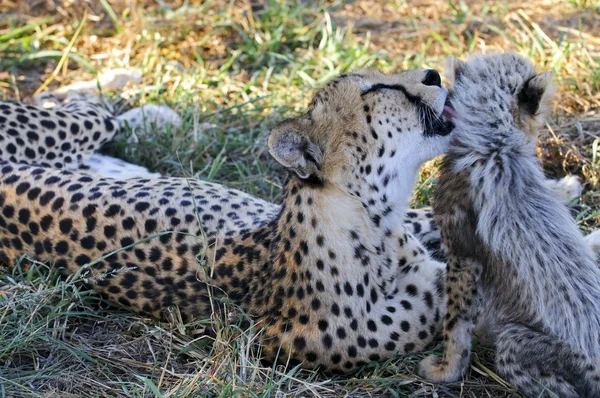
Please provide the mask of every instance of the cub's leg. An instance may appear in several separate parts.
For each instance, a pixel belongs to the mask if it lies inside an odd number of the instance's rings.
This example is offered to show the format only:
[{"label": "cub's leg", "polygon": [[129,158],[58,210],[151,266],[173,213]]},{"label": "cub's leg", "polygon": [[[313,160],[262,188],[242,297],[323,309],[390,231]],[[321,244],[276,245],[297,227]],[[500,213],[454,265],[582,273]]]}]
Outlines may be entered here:
[{"label": "cub's leg", "polygon": [[598,360],[592,361],[584,355],[576,352],[571,346],[553,337],[534,330],[524,325],[516,324],[509,324],[501,327],[497,339],[496,367],[500,374],[530,397],[600,397],[600,365]]},{"label": "cub's leg", "polygon": [[478,312],[478,285],[481,272],[481,265],[469,259],[460,259],[450,254],[447,269],[447,291],[448,295],[447,310],[444,320],[443,330],[444,344],[442,357],[430,356],[424,359],[420,364],[419,371],[420,375],[429,380],[436,382],[452,382],[457,380],[464,374],[469,363],[473,329],[476,324]]}]

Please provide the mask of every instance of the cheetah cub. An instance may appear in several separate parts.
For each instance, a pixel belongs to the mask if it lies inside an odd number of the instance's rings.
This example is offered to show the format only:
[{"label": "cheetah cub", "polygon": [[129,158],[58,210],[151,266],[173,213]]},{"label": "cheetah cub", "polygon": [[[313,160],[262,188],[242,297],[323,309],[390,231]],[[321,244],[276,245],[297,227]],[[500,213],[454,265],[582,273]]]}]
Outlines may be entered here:
[{"label": "cheetah cub", "polygon": [[551,74],[537,74],[529,61],[515,54],[474,56],[465,63],[453,59],[449,62],[454,85],[450,101],[454,109],[455,130],[451,147],[444,160],[434,202],[434,213],[448,251],[447,281],[448,305],[444,323],[444,351],[442,357],[428,356],[420,365],[420,374],[435,382],[454,382],[464,374],[469,362],[472,332],[476,324],[493,339],[497,347],[496,364],[498,373],[529,396],[600,397],[600,273],[593,254],[565,207],[544,182],[543,172],[535,153],[536,131],[543,122],[551,92]]}]

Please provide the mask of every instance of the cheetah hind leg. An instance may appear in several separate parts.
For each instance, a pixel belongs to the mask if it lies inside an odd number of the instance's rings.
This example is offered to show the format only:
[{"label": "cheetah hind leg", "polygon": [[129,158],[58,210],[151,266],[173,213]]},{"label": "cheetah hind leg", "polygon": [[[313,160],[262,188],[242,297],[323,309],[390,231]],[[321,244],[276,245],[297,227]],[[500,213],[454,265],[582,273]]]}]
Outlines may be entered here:
[{"label": "cheetah hind leg", "polygon": [[570,345],[555,338],[539,332],[521,324],[509,324],[501,326],[496,343],[497,350],[496,357],[496,365],[498,373],[528,396],[533,397],[554,397],[558,396],[562,398],[579,397],[600,397],[600,366],[597,361],[592,361],[582,354],[577,354]]}]

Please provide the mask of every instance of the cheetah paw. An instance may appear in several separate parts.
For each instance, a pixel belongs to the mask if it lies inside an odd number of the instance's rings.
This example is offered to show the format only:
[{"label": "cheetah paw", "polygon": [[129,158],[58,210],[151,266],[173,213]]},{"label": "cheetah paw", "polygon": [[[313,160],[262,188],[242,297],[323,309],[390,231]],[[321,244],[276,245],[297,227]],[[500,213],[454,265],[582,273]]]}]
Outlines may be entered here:
[{"label": "cheetah paw", "polygon": [[442,358],[434,355],[430,355],[422,360],[419,365],[418,374],[425,379],[437,383],[443,383],[454,382],[460,379],[464,372],[457,366],[452,366],[446,363],[442,363]]}]

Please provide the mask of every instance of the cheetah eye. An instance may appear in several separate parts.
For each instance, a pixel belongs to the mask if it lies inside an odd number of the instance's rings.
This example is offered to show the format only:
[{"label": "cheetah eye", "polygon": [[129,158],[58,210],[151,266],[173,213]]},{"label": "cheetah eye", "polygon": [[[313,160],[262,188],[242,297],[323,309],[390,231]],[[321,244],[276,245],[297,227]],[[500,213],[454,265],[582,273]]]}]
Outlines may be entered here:
[{"label": "cheetah eye", "polygon": [[404,86],[400,85],[376,84],[361,92],[361,97],[373,92],[375,92],[386,89],[390,90],[399,91],[403,93],[408,100],[412,103],[419,106],[422,102],[421,98],[408,92]]}]

